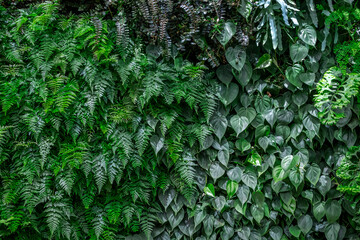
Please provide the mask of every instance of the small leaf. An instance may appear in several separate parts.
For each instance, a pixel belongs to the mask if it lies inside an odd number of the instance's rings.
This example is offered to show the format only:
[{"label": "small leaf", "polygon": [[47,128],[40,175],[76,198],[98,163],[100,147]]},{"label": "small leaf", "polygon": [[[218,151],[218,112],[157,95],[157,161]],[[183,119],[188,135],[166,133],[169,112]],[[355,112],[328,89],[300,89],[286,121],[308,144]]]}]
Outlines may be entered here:
[{"label": "small leaf", "polygon": [[251,205],[251,206],[250,210],[252,215],[256,221],[257,222],[260,224],[261,221],[264,217],[264,207],[256,205]]},{"label": "small leaf", "polygon": [[324,175],[322,175],[319,179],[319,180],[316,186],[320,193],[325,197],[326,193],[330,190],[331,186],[331,180],[328,176]]},{"label": "small leaf", "polygon": [[212,197],[215,197],[215,190],[213,184],[211,184],[211,183],[207,185],[204,189],[205,194]]},{"label": "small leaf", "polygon": [[298,225],[300,229],[305,235],[311,230],[313,223],[313,222],[310,216],[308,215],[302,215],[298,220]]},{"label": "small leaf", "polygon": [[234,181],[227,181],[226,188],[227,194],[230,199],[233,195],[234,196],[238,189],[238,183]]},{"label": "small leaf", "polygon": [[258,61],[257,65],[256,63],[256,68],[254,69],[262,69],[266,68],[270,66],[272,62],[271,56],[268,54],[264,54]]},{"label": "small leaf", "polygon": [[299,237],[301,233],[301,231],[299,227],[297,226],[291,226],[289,229],[290,232],[294,237],[299,238]]},{"label": "small leaf", "polygon": [[251,147],[251,145],[246,139],[242,138],[240,139],[238,139],[235,143],[236,148],[243,152],[249,150]]},{"label": "small leaf", "polygon": [[307,169],[306,174],[306,179],[311,183],[314,185],[316,185],[319,179],[321,174],[321,170],[319,166],[316,164],[314,163]]}]

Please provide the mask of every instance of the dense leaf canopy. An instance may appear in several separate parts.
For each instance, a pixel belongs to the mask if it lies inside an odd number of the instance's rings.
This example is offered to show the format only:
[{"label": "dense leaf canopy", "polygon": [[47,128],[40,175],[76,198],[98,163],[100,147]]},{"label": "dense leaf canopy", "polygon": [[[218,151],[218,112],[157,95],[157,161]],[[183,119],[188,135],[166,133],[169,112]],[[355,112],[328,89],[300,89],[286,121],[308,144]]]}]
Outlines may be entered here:
[{"label": "dense leaf canopy", "polygon": [[359,133],[360,40],[360,12],[356,1],[228,0],[224,1],[186,0],[116,0],[80,2],[70,1],[0,1],[0,239],[143,239],[248,240],[325,239],[329,240],[360,239],[360,199]]}]

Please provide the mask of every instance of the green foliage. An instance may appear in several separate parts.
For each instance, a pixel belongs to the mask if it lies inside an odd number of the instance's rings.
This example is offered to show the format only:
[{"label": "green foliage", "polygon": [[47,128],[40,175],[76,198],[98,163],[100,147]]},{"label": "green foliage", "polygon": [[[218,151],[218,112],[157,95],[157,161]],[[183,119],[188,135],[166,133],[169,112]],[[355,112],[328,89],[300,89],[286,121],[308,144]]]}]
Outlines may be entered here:
[{"label": "green foliage", "polygon": [[[344,61],[352,55],[356,61],[358,54],[348,40],[341,48],[335,47],[330,33],[338,31],[334,20],[322,17],[344,10],[349,1],[338,1],[334,8],[331,1],[320,1],[317,9],[313,0],[301,1],[192,1],[150,0],[146,1],[107,1],[95,11],[78,15],[68,14],[62,2],[47,1],[24,9],[0,7],[0,63],[0,238],[9,239],[223,239],[359,239],[360,214],[357,133],[359,129],[358,103],[350,97],[357,94],[360,80],[356,71],[349,73],[343,69],[356,69],[357,65]],[[318,91],[313,104],[312,99],[316,82]],[[355,34],[356,23],[348,30]],[[321,125],[325,118],[328,125]]]}]

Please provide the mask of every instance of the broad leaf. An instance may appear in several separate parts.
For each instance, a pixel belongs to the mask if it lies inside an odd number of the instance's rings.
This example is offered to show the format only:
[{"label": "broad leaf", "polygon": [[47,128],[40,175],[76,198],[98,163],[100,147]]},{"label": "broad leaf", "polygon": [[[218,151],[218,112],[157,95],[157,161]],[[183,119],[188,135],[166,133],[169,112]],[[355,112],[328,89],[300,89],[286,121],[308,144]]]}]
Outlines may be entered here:
[{"label": "broad leaf", "polygon": [[246,57],[246,53],[244,49],[240,46],[236,46],[235,48],[231,47],[226,50],[225,54],[226,58],[230,65],[236,69],[237,71],[241,71],[245,63]]}]

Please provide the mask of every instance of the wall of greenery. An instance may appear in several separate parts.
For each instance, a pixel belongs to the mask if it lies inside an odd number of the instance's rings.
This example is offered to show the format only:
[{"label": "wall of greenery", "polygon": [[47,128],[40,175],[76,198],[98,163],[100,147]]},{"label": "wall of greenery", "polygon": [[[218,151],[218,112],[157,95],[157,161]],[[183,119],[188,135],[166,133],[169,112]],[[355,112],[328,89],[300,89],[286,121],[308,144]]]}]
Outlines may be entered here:
[{"label": "wall of greenery", "polygon": [[0,239],[109,239],[200,240],[325,239],[329,240],[360,239],[360,194],[359,133],[360,39],[360,12],[357,1],[347,0],[295,0],[219,0],[161,0],[53,1],[0,1]]}]

